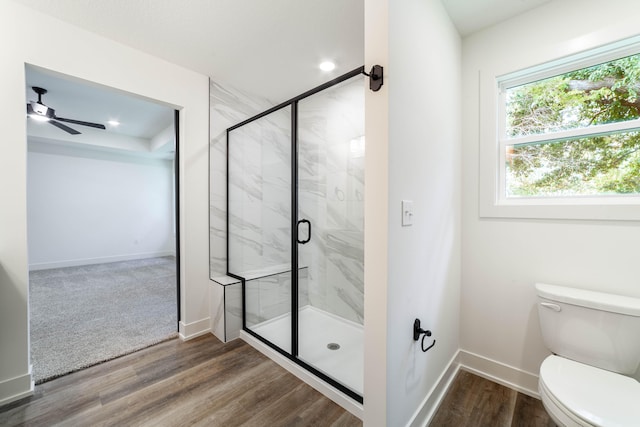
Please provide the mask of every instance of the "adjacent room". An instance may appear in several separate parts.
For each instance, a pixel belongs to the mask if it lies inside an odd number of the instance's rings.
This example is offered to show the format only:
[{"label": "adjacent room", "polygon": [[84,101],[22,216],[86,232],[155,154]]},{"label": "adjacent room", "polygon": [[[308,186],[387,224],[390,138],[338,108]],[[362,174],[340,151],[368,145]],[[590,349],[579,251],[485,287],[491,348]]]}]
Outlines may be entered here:
[{"label": "adjacent room", "polygon": [[[640,3],[635,0],[322,0],[192,0],[7,0],[0,3],[0,37],[8,42],[0,60],[0,117],[4,118],[0,167],[0,423],[17,424],[49,420],[72,424],[222,425],[509,426],[637,426],[640,419],[640,297],[637,256],[640,237]],[[177,338],[38,385],[38,306],[66,314],[70,305],[86,306],[77,292],[56,305],[48,294],[30,294],[40,274],[76,269],[79,289],[110,287],[104,276],[125,280],[120,271],[104,273],[103,267],[169,259],[175,268],[173,330]],[[101,142],[113,118],[123,130],[129,114],[95,118],[87,107],[67,110],[53,83],[30,81],[32,71],[82,84],[86,93],[99,88],[164,107],[171,120],[149,133],[120,136],[140,148]],[[98,294],[98,305],[114,305],[119,331],[145,322],[124,319],[125,303],[142,303],[141,320],[161,306],[148,297],[137,298],[139,287],[159,268],[155,263],[133,273],[134,289],[120,304]],[[26,118],[25,103],[35,111],[47,106],[60,118],[106,124],[106,130],[62,120],[37,124]],[[94,136],[79,146],[63,126]],[[98,277],[87,275],[98,259]],[[53,340],[62,327],[43,333]],[[163,200],[151,197],[159,184]],[[173,133],[175,146],[160,137]]]},{"label": "adjacent room", "polygon": [[31,356],[35,383],[39,383],[134,351],[177,336],[177,301],[174,152],[175,146],[174,112],[171,108],[39,68],[26,65],[28,171],[27,192],[29,251],[29,288]]}]

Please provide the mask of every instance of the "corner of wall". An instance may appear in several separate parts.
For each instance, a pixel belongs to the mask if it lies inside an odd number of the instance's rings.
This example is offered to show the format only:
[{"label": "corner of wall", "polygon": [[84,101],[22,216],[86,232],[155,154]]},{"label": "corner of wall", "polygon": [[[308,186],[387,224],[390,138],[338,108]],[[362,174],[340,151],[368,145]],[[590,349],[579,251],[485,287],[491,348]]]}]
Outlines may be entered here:
[{"label": "corner of wall", "polygon": [[461,368],[492,381],[510,388],[517,391],[535,398],[540,399],[538,391],[538,375],[520,369],[479,355],[465,350],[460,350],[458,359]]},{"label": "corner of wall", "polygon": [[459,357],[459,350],[450,361],[439,377],[432,388],[426,396],[417,410],[413,415],[408,425],[411,427],[428,426],[453,382],[460,368]]},{"label": "corner of wall", "polygon": [[187,341],[195,338],[205,334],[211,332],[210,322],[210,318],[208,317],[194,322],[188,323],[183,322],[185,321],[179,321],[179,336],[182,341]]},{"label": "corner of wall", "polygon": [[29,370],[26,374],[13,378],[8,379],[0,382],[0,406],[2,406],[17,400],[33,395],[34,389],[34,382],[32,376],[32,368],[29,364]]}]

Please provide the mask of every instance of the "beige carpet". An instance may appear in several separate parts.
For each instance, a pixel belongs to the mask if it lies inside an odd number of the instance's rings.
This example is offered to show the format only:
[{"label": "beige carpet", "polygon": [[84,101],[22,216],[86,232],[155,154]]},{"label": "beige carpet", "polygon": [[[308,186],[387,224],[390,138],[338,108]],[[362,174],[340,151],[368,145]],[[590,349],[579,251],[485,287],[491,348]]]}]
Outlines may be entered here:
[{"label": "beige carpet", "polygon": [[34,380],[38,383],[144,348],[177,335],[177,291],[175,257],[164,257],[132,261],[35,271],[30,273],[30,298],[31,356]]}]

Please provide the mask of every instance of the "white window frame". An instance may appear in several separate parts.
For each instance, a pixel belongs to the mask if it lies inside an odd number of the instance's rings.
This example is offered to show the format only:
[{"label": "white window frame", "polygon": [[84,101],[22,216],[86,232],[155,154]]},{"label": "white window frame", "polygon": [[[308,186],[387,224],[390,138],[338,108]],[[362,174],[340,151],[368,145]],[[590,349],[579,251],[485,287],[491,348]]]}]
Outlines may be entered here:
[{"label": "white window frame", "polygon": [[480,73],[480,217],[492,217],[614,220],[640,220],[640,195],[614,195],[551,197],[506,197],[506,146],[542,142],[551,142],[585,136],[594,136],[622,131],[640,131],[640,119],[547,133],[508,138],[506,132],[506,89],[518,86],[632,55],[640,53],[640,36],[615,43],[514,72],[500,75],[488,72]]}]

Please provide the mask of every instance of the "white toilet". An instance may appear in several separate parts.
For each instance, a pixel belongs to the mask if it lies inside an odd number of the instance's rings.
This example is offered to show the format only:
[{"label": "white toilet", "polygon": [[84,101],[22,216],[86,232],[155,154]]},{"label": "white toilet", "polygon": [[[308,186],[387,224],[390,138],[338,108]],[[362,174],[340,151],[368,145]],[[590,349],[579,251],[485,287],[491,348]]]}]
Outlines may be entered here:
[{"label": "white toilet", "polygon": [[560,426],[640,426],[640,383],[628,375],[634,375],[640,364],[640,299],[553,285],[537,283],[536,288],[538,296],[538,309],[542,334],[545,344],[554,354],[545,359],[540,367],[539,390],[543,405],[553,420]]}]

